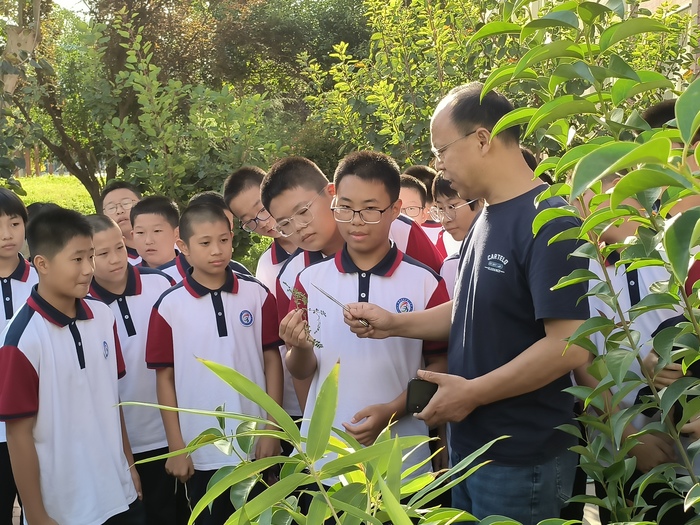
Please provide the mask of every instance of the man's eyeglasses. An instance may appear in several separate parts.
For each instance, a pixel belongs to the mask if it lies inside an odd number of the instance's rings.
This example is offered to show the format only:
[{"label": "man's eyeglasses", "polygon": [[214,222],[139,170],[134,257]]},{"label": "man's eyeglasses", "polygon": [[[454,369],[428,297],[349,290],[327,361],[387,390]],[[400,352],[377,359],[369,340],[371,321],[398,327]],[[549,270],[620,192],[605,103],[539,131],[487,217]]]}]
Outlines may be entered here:
[{"label": "man's eyeglasses", "polygon": [[476,129],[462,136],[461,136],[445,145],[439,148],[432,147],[431,150],[432,153],[437,160],[442,160],[442,155],[450,146],[459,141],[468,137],[477,131],[479,129]]},{"label": "man's eyeglasses", "polygon": [[259,224],[268,221],[271,217],[270,213],[263,207],[259,211],[254,218],[250,219],[246,221],[241,224],[241,228],[246,231],[252,233],[258,228]]},{"label": "man's eyeglasses", "polygon": [[132,199],[126,198],[116,203],[110,204],[104,207],[103,208],[103,212],[107,215],[114,215],[117,211],[118,207],[121,207],[124,211],[128,211],[139,201]]},{"label": "man's eyeglasses", "polygon": [[319,191],[315,197],[291,216],[288,218],[278,221],[274,228],[282,237],[290,237],[296,230],[296,228],[301,228],[306,226],[314,220],[314,216],[310,210],[310,208],[319,196],[325,192],[326,188],[325,187]]},{"label": "man's eyeglasses", "polygon": [[377,224],[381,221],[383,213],[390,209],[394,203],[392,203],[384,209],[368,208],[356,210],[346,207],[339,207],[331,206],[336,222],[347,223],[352,222],[356,214],[358,214],[361,220],[366,224]]},{"label": "man's eyeglasses", "polygon": [[409,217],[414,218],[418,217],[424,209],[424,207],[413,206],[409,206],[407,207],[401,208],[401,213]]},{"label": "man's eyeglasses", "polygon": [[434,205],[430,210],[430,215],[433,220],[437,222],[442,222],[443,218],[449,221],[453,221],[456,217],[457,209],[461,208],[468,205],[472,211],[475,211],[478,199],[474,199],[457,205],[448,205],[443,208]]}]

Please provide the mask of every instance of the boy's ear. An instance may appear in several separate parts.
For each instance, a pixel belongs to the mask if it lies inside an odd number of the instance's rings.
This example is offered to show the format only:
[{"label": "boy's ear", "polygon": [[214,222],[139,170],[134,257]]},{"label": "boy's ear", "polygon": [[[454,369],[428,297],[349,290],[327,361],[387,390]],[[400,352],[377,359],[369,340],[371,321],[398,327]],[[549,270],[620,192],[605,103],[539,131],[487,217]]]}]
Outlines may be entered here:
[{"label": "boy's ear", "polygon": [[189,250],[187,245],[183,240],[178,237],[177,241],[176,239],[176,244],[179,249],[185,256],[189,256]]},{"label": "boy's ear", "polygon": [[391,213],[392,221],[396,219],[400,214],[402,205],[402,201],[399,197],[394,203],[391,208]]},{"label": "boy's ear", "polygon": [[48,272],[50,261],[49,259],[42,255],[36,255],[33,259],[32,263],[39,274],[46,275]]},{"label": "boy's ear", "polygon": [[335,197],[336,196],[336,192],[334,183],[329,183],[327,186],[328,191],[331,197]]}]

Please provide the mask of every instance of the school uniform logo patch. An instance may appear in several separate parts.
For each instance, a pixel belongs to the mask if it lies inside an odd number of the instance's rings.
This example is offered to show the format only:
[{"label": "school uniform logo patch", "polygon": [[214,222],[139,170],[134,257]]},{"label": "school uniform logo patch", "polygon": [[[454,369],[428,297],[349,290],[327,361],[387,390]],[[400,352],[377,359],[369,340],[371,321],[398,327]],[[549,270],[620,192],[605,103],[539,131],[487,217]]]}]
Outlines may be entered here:
[{"label": "school uniform logo patch", "polygon": [[109,347],[107,342],[105,341],[103,341],[103,354],[105,359],[107,359],[109,355]]},{"label": "school uniform logo patch", "polygon": [[488,270],[497,273],[505,274],[505,268],[508,263],[508,259],[503,256],[499,254],[490,254],[487,258],[487,263],[485,267]]},{"label": "school uniform logo patch", "polygon": [[253,315],[250,311],[246,310],[243,310],[240,314],[239,318],[242,325],[247,327],[252,325],[254,321],[254,319]]},{"label": "school uniform logo patch", "polygon": [[396,304],[396,309],[397,313],[406,313],[414,311],[414,306],[411,300],[407,298],[400,298]]}]

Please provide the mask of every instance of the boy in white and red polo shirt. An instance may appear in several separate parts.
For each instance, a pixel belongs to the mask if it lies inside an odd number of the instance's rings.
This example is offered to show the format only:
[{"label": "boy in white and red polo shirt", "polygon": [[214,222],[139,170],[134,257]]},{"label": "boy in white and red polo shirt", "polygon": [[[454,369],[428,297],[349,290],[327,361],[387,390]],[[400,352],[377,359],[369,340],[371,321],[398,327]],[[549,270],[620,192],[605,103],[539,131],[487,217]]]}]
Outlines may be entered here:
[{"label": "boy in white and red polo shirt", "polygon": [[[406,386],[421,368],[446,371],[446,344],[403,338],[375,340],[353,338],[344,320],[342,310],[313,285],[320,287],[343,303],[376,301],[397,312],[423,310],[449,301],[443,280],[431,269],[402,253],[389,238],[392,223],[401,210],[399,168],[391,158],[379,153],[365,151],[353,153],[341,161],[335,173],[335,197],[332,209],[338,229],[347,244],[335,255],[309,266],[299,273],[294,290],[307,297],[307,304],[290,304],[290,311],[281,323],[280,332],[289,350],[286,359],[289,370],[299,380],[312,379],[301,432],[308,432],[308,420],[313,412],[319,387],[339,360],[338,405],[334,421],[334,427],[343,428],[363,445],[371,445],[393,416],[396,421],[391,433],[403,436],[428,435],[428,426],[406,413]],[[404,468],[427,459],[430,454],[427,443],[405,461]],[[316,349],[308,338],[309,333],[318,344]],[[416,474],[431,469],[427,463]],[[333,458],[329,456],[322,459],[322,463]]]},{"label": "boy in white and red polo shirt", "polygon": [[[239,394],[218,378],[194,356],[218,362],[235,369],[266,390],[280,404],[282,397],[282,370],[275,300],[269,291],[254,278],[235,273],[228,267],[231,251],[231,224],[221,209],[205,206],[193,206],[183,212],[180,222],[180,238],[177,244],[193,266],[183,281],[163,294],[153,309],[149,325],[146,353],[147,366],[156,370],[158,401],[163,405],[195,409],[212,410],[223,404],[229,412],[265,417],[259,406]],[[208,482],[219,468],[237,464],[239,455],[246,456],[234,439],[237,454],[226,455],[214,446],[208,446],[194,451],[191,456],[184,454],[168,458],[165,470],[188,485],[191,504],[195,505],[206,491]],[[181,450],[204,430],[218,425],[215,419],[193,414],[161,411],[170,452]],[[201,525],[222,525],[234,510],[227,494],[214,501],[210,514],[206,509],[195,522]],[[260,458],[279,454],[279,440],[261,437],[256,444],[255,457]],[[235,433],[239,422],[226,418],[226,435]]]},{"label": "boy in white and red polo shirt", "polygon": [[93,249],[90,224],[77,212],[56,207],[39,213],[27,227],[27,238],[33,263],[39,275],[39,282],[27,301],[5,329],[0,350],[0,420],[6,421],[9,452],[27,523],[34,524],[109,525],[144,524],[143,508],[139,499],[140,483],[135,469],[129,470],[131,453],[120,415],[117,378],[125,373],[113,313],[100,301],[85,300],[93,273]]}]

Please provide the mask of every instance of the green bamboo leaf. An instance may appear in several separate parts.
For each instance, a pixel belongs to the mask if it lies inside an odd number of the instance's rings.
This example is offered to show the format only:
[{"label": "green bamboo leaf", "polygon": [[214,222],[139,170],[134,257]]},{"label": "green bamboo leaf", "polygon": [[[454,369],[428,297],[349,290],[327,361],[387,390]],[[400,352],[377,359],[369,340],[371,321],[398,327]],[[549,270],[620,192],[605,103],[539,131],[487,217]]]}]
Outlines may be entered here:
[{"label": "green bamboo leaf", "polygon": [[524,26],[523,30],[557,27],[579,29],[579,19],[574,11],[553,11],[539,18],[533,20]]},{"label": "green bamboo leaf", "polygon": [[693,138],[700,127],[700,81],[696,80],[680,95],[675,105],[675,111],[676,121],[682,137],[685,144],[692,144]]},{"label": "green bamboo leaf", "polygon": [[625,78],[618,79],[614,84],[611,90],[613,104],[617,106],[626,100],[644,92],[660,89],[674,88],[673,82],[660,73],[652,71],[638,71],[639,81]]},{"label": "green bamboo leaf", "polygon": [[384,479],[380,477],[378,480],[378,484],[382,497],[382,505],[394,525],[412,525],[412,523],[406,512],[395,495],[392,493]]},{"label": "green bamboo leaf", "polygon": [[669,219],[666,224],[666,229],[664,233],[662,241],[673,273],[679,283],[684,283],[687,277],[689,266],[692,258],[691,251],[696,245],[700,232],[699,224],[700,218],[700,208],[691,208],[684,212]]},{"label": "green bamboo leaf", "polygon": [[538,109],[536,113],[531,118],[524,134],[524,138],[528,137],[537,129],[556,120],[574,115],[597,113],[596,105],[589,101],[577,97],[573,95],[564,95],[546,103]]},{"label": "green bamboo leaf", "polygon": [[520,33],[521,27],[519,24],[500,21],[493,21],[484,25],[468,40],[467,45],[468,48],[476,42],[487,37],[504,34],[515,34]]},{"label": "green bamboo leaf", "polygon": [[638,17],[628,19],[613,25],[608,28],[601,34],[599,42],[601,51],[605,51],[615,44],[633,35],[642,33],[653,32],[668,32],[669,30],[662,22],[646,17]]},{"label": "green bamboo leaf", "polygon": [[537,75],[533,69],[525,69],[516,77],[513,76],[516,66],[514,65],[508,65],[506,66],[500,67],[491,72],[485,81],[481,94],[480,101],[490,91],[506,83],[511,80],[520,79],[538,79]]},{"label": "green bamboo leaf", "polygon": [[594,280],[599,281],[600,277],[592,271],[585,269],[576,269],[566,276],[560,278],[556,285],[551,288],[551,290],[557,290],[571,285]]},{"label": "green bamboo leaf", "polygon": [[580,46],[569,40],[558,40],[545,44],[538,45],[527,52],[519,61],[516,66],[514,73],[516,75],[533,65],[549,59],[562,58],[584,58],[584,53]]},{"label": "green bamboo leaf", "polygon": [[337,499],[334,495],[330,496],[331,502],[335,509],[343,512],[347,515],[360,519],[363,524],[382,525],[381,521],[375,517],[367,513],[360,508],[353,502],[348,502]]},{"label": "green bamboo leaf", "polygon": [[237,371],[228,367],[206,360],[198,358],[198,360],[206,366],[243,396],[257,404],[278,423],[276,424],[289,435],[291,441],[295,443],[301,443],[301,438],[299,429],[291,418],[265,391],[252,381]]},{"label": "green bamboo leaf", "polygon": [[532,225],[533,235],[537,235],[542,227],[549,222],[560,217],[572,217],[579,218],[578,210],[569,206],[564,207],[547,208],[538,213],[534,220]]},{"label": "green bamboo leaf", "polygon": [[306,448],[306,453],[312,461],[316,461],[324,455],[328,444],[335,414],[337,406],[339,363],[336,364],[324,381],[319,392],[314,410],[310,420]]},{"label": "green bamboo leaf", "polygon": [[321,493],[315,493],[313,496],[306,518],[308,523],[313,524],[322,524],[328,516],[328,507],[326,502]]},{"label": "green bamboo leaf", "polygon": [[390,490],[395,497],[400,498],[401,488],[401,478],[402,452],[395,437],[393,441],[393,446],[389,456],[388,466],[386,476],[386,481],[388,489]]},{"label": "green bamboo leaf", "polygon": [[650,189],[659,188],[666,186],[678,187],[688,189],[693,187],[692,183],[677,173],[671,170],[666,170],[660,167],[651,167],[638,169],[625,174],[614,187],[610,201],[610,207],[615,208],[621,204],[623,200],[632,197],[641,192]]},{"label": "green bamboo leaf", "polygon": [[[302,473],[298,473],[282,479],[273,485],[269,487],[259,495],[246,503],[245,508],[250,519],[254,520],[266,510],[285,498],[300,487],[314,482],[313,476]],[[242,514],[240,508],[225,522],[225,525],[239,525]]]},{"label": "green bamboo leaf", "polygon": [[538,113],[536,108],[523,107],[525,108],[517,108],[503,116],[494,126],[491,132],[492,138],[502,131],[513,126],[520,125],[527,123],[535,113]]}]

